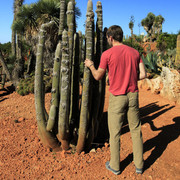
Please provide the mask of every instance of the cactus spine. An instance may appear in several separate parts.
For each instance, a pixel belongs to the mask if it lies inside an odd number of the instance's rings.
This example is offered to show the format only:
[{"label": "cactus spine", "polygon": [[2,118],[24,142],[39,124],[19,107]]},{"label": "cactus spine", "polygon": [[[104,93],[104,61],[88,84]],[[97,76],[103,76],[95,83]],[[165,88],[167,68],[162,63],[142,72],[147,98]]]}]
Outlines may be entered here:
[{"label": "cactus spine", "polygon": [[180,35],[177,36],[177,41],[176,54],[176,58],[175,62],[177,66],[180,64]]}]

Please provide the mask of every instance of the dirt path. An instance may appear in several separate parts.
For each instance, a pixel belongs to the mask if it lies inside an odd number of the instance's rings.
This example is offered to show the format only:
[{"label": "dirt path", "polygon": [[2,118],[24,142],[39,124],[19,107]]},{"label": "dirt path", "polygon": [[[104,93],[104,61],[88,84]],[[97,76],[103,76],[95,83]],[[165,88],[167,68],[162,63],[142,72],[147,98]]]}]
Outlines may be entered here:
[{"label": "dirt path", "polygon": [[[102,148],[99,148],[87,154],[83,154],[79,155],[68,152],[61,152],[55,153],[44,147],[39,138],[38,133],[35,115],[34,99],[34,95],[20,96],[16,93],[8,94],[4,91],[0,90],[0,179],[29,179],[31,180],[40,179],[44,180],[49,179],[65,179],[82,180],[119,179],[129,179],[164,180],[168,179],[172,180],[176,180],[180,179],[180,140],[179,136],[180,132],[180,106],[174,104],[174,103],[162,98],[158,95],[152,94],[150,92],[140,89],[140,108],[141,115],[144,146],[145,172],[141,175],[136,175],[132,158],[132,144],[128,125],[124,125],[123,128],[121,142],[122,142],[121,149],[121,175],[117,176],[106,170],[105,163],[110,158],[109,146],[107,142]],[[46,94],[46,107],[49,108],[50,94]],[[105,112],[107,111],[108,97],[108,90],[106,96]]]}]

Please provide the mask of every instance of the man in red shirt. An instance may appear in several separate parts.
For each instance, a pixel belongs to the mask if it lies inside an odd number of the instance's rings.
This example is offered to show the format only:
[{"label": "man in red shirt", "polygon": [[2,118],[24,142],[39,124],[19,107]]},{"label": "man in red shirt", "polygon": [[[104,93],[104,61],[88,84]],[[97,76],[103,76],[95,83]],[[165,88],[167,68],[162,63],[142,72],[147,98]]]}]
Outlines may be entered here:
[{"label": "man in red shirt", "polygon": [[114,25],[109,28],[107,32],[107,40],[111,48],[102,53],[100,64],[97,70],[95,69],[93,61],[86,59],[85,64],[91,71],[93,76],[96,80],[100,80],[104,75],[108,68],[108,74],[110,87],[109,88],[110,94],[109,98],[108,119],[108,125],[110,136],[110,147],[111,157],[110,161],[106,161],[106,168],[111,171],[116,175],[120,174],[120,137],[121,129],[124,119],[127,113],[127,117],[132,138],[133,144],[133,153],[134,161],[136,168],[136,173],[142,174],[144,161],[143,160],[143,145],[141,129],[141,125],[139,117],[139,109],[138,90],[137,81],[146,77],[146,74],[144,64],[138,52],[134,49],[122,43],[123,37],[123,32],[120,26]]}]

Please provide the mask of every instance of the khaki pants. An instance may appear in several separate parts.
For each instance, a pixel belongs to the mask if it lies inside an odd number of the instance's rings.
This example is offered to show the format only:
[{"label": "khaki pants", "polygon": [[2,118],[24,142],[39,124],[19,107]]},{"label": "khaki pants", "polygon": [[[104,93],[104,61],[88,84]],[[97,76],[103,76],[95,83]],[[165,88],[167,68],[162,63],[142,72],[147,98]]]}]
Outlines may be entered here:
[{"label": "khaki pants", "polygon": [[127,95],[123,95],[115,96],[110,93],[109,101],[108,116],[108,125],[110,136],[110,150],[111,154],[110,167],[115,170],[120,170],[120,138],[121,128],[125,117],[127,112],[127,117],[131,134],[133,145],[133,156],[134,162],[136,167],[140,169],[143,168],[143,145],[141,129],[141,125],[139,117],[139,109],[138,96],[138,92],[133,93],[129,92]]}]

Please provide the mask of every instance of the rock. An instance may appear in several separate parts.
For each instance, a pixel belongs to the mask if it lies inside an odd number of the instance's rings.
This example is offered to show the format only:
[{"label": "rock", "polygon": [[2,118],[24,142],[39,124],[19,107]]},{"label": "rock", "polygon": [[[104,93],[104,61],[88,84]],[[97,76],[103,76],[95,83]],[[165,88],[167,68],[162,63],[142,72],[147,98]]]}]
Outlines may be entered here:
[{"label": "rock", "polygon": [[154,79],[149,79],[147,78],[138,82],[138,87],[147,90],[151,90],[152,93],[160,94],[161,96],[166,98],[170,100],[176,102],[174,103],[180,104],[180,74],[177,70],[166,68],[168,67],[163,67],[162,70],[161,75],[158,77]]},{"label": "rock", "polygon": [[91,149],[90,153],[91,151],[91,153],[95,153],[96,151],[94,147],[93,149]]},{"label": "rock", "polygon": [[160,95],[169,99],[170,100],[177,102],[179,105],[180,101],[180,76],[179,72],[173,69],[170,69],[166,67],[163,67],[162,70],[161,75],[163,86],[160,92]]},{"label": "rock", "polygon": [[159,94],[163,86],[162,81],[162,80],[161,76],[159,76],[156,78],[151,80],[151,92],[157,94]]},{"label": "rock", "polygon": [[25,118],[24,117],[20,117],[18,120],[18,122],[21,122],[25,120]]},{"label": "rock", "polygon": [[147,79],[144,79],[138,82],[138,86],[141,88],[148,90],[151,90],[152,88],[152,84],[150,79],[146,78]]}]

